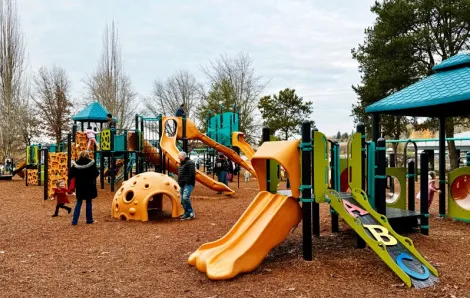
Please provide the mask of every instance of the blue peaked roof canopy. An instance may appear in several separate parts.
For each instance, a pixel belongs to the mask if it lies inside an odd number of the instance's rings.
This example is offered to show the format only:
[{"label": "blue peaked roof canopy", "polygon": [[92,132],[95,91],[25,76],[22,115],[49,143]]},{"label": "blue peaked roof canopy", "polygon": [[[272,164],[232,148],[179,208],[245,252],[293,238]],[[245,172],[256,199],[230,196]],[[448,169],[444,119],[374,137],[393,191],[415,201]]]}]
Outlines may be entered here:
[{"label": "blue peaked roof canopy", "polygon": [[[109,112],[100,104],[96,101],[90,104],[74,116],[72,118],[73,121],[80,121],[101,122],[106,122],[107,120],[107,114],[109,114]],[[113,119],[116,120],[115,116]]]},{"label": "blue peaked roof canopy", "polygon": [[461,53],[447,59],[432,68],[437,72],[377,102],[366,107],[366,113],[431,117],[445,116],[443,117],[466,116],[470,115],[470,54],[465,54]]}]

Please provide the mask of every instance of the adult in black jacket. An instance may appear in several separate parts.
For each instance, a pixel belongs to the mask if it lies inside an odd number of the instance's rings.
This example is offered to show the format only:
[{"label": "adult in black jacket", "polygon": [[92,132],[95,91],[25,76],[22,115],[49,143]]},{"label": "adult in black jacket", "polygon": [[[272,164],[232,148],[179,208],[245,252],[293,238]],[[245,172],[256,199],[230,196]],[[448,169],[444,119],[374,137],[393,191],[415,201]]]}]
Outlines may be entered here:
[{"label": "adult in black jacket", "polygon": [[191,219],[195,218],[195,213],[192,207],[190,199],[191,192],[193,191],[195,184],[195,174],[196,176],[195,166],[194,162],[188,158],[186,152],[180,152],[179,154],[180,166],[178,170],[178,183],[180,187],[180,195],[181,203],[183,207],[185,212],[180,218],[182,220]]},{"label": "adult in black jacket", "polygon": [[93,224],[92,209],[92,199],[97,198],[97,193],[96,178],[98,177],[99,173],[94,160],[90,159],[88,156],[88,151],[81,151],[79,154],[79,158],[76,162],[72,160],[72,166],[69,173],[69,181],[75,179],[76,196],[77,200],[73,216],[72,225],[77,225],[80,214],[81,208],[84,199],[86,202],[86,224]]},{"label": "adult in black jacket", "polygon": [[[228,160],[223,153],[219,153],[218,157],[216,159],[214,166],[214,171],[218,178],[218,182],[220,182],[228,186],[228,179],[227,174],[229,170],[230,165]],[[222,192],[218,192],[219,195]]]}]

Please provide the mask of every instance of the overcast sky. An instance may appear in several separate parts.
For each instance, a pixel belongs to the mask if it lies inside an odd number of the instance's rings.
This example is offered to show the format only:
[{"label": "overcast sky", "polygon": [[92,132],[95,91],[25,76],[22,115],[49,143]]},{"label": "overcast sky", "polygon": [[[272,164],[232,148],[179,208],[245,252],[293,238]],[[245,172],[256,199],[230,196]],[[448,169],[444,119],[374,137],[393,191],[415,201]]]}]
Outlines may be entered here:
[{"label": "overcast sky", "polygon": [[179,69],[187,69],[204,83],[204,77],[198,67],[223,54],[234,55],[241,50],[247,52],[253,59],[257,74],[271,81],[264,92],[267,96],[287,87],[296,89],[298,95],[315,103],[312,117],[320,131],[333,136],[338,130],[350,132],[353,128],[353,120],[350,116],[352,103],[356,102],[356,97],[350,86],[360,81],[356,63],[351,57],[351,49],[363,41],[365,28],[373,23],[374,17],[369,8],[375,0],[285,0],[281,1],[269,0],[141,0],[137,1],[107,0],[18,0],[22,26],[27,44],[29,71],[36,71],[40,66],[56,64],[66,70],[73,84],[73,95],[75,99],[85,96],[83,78],[95,70],[100,56],[102,36],[105,25],[113,20],[117,23],[121,42],[124,67],[140,97],[149,96],[154,79],[164,79]]}]

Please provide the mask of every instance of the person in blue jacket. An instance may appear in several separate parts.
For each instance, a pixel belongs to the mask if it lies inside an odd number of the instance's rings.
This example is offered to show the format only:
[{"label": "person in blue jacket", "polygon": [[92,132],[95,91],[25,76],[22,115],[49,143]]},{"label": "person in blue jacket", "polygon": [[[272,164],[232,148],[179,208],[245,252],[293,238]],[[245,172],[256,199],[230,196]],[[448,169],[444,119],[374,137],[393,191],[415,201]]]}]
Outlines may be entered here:
[{"label": "person in blue jacket", "polygon": [[185,103],[181,104],[179,108],[177,110],[175,116],[180,117],[181,117],[186,115],[184,109],[184,104]]}]

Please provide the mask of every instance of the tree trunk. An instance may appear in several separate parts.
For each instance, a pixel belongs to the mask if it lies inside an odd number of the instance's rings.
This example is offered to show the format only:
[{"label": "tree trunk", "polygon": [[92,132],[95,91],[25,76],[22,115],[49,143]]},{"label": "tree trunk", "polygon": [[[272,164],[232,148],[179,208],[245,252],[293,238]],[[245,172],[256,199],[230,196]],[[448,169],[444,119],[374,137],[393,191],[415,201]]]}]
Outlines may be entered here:
[{"label": "tree trunk", "polygon": [[[448,147],[450,163],[450,169],[451,171],[457,168],[458,168],[458,160],[459,156],[457,156],[455,141],[448,141]],[[449,117],[446,121],[446,138],[450,138],[454,137],[454,119]]]}]

